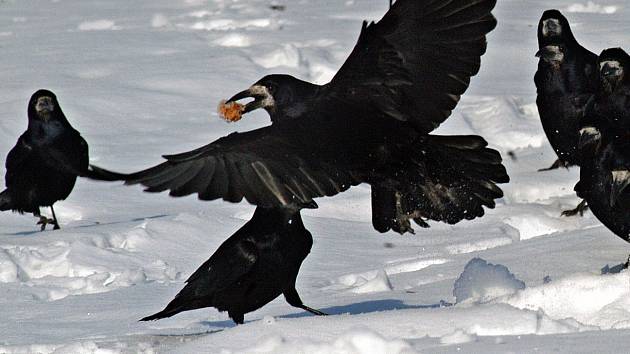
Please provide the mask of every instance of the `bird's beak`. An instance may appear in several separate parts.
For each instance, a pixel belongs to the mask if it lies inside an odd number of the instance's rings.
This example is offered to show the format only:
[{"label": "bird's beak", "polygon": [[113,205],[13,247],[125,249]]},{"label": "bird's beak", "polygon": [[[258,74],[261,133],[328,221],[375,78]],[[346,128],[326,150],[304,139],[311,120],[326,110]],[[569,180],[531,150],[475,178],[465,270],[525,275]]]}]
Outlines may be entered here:
[{"label": "bird's beak", "polygon": [[50,114],[54,109],[54,104],[51,98],[46,96],[42,97],[39,97],[35,105],[35,109],[38,115],[40,115],[44,120],[48,120],[48,118]]},{"label": "bird's beak", "polygon": [[254,101],[247,103],[244,107],[242,113],[244,114],[255,110],[261,108],[266,108],[269,104],[269,99],[271,96],[268,91],[266,87],[259,85],[254,85],[248,89],[240,92],[236,94],[225,102],[230,103],[240,100],[248,98],[254,98]]},{"label": "bird's beak", "polygon": [[580,130],[580,134],[578,144],[578,149],[582,150],[582,149],[595,143],[599,144],[601,137],[601,133],[598,128],[592,127],[585,127]]},{"label": "bird's beak", "polygon": [[617,62],[604,62],[600,64],[602,65],[600,70],[601,76],[607,79],[611,78],[615,78],[619,76],[620,76],[622,70],[619,63]]},{"label": "bird's beak", "polygon": [[610,207],[614,207],[618,200],[619,196],[624,190],[624,189],[630,185],[630,171],[626,170],[619,170],[617,171],[612,171],[612,182],[610,200]]}]

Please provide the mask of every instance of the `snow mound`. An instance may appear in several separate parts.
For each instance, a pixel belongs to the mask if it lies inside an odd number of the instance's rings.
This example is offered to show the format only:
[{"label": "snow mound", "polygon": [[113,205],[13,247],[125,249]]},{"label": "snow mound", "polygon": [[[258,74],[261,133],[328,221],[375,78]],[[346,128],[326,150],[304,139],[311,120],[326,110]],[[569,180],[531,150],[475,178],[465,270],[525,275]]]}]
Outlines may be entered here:
[{"label": "snow mound", "polygon": [[234,33],[233,34],[229,34],[220,38],[216,39],[213,43],[224,47],[247,47],[251,45],[252,41],[248,36],[242,34]]},{"label": "snow mound", "polygon": [[88,21],[83,22],[78,25],[78,29],[81,31],[92,31],[113,30],[117,30],[121,27],[116,26],[115,22],[111,20],[103,19],[104,20]]},{"label": "snow mound", "polygon": [[566,9],[567,12],[574,13],[590,13],[609,14],[613,14],[617,12],[619,6],[609,5],[601,5],[596,3],[592,1],[588,1],[586,4],[580,3],[576,3],[569,5]]},{"label": "snow mound", "polygon": [[301,55],[299,49],[295,45],[291,44],[285,44],[282,48],[273,51],[265,55],[258,57],[253,58],[253,61],[257,64],[266,69],[281,67],[298,68],[302,61]]},{"label": "snow mound", "polygon": [[445,335],[440,338],[440,343],[449,345],[456,344],[461,344],[466,343],[473,342],[477,340],[477,335],[468,333],[460,329],[458,329],[452,333]]},{"label": "snow mound", "polygon": [[30,287],[35,297],[47,301],[59,300],[71,295],[77,295],[101,293],[124,287],[156,280],[174,280],[179,276],[177,271],[161,260],[138,256],[132,251],[139,245],[149,242],[151,237],[144,228],[139,227],[122,234],[84,236],[72,241],[59,240],[34,246],[12,245],[0,245],[0,283],[20,282]]},{"label": "snow mound", "polygon": [[[319,342],[288,340],[279,336],[272,336],[253,347],[237,352],[242,353],[286,353],[319,354],[325,353],[336,354],[409,354],[416,353],[408,343],[402,340],[395,340],[387,339],[373,331],[369,330],[354,330],[337,338],[331,342]],[[230,351],[222,351],[226,354],[231,353],[237,353]]]},{"label": "snow mound", "polygon": [[620,328],[630,328],[630,274],[626,271],[618,274],[597,275],[587,274],[575,274],[535,287],[530,287],[498,300],[518,308],[534,310],[541,309],[553,319],[565,319],[570,318],[590,326],[596,326],[603,329]]},{"label": "snow mound", "polygon": [[473,258],[465,267],[464,271],[455,282],[453,292],[457,303],[466,302],[486,302],[499,297],[510,294],[525,288],[525,283],[514,276],[507,267],[498,264],[496,265],[489,263],[480,258]]},{"label": "snow mound", "polygon": [[[388,275],[385,270],[381,269],[382,270],[377,270],[354,274],[349,274],[339,277],[334,283],[344,288],[353,293],[361,294],[387,291],[391,291],[393,288],[389,279]],[[332,286],[335,288],[338,286]]]}]

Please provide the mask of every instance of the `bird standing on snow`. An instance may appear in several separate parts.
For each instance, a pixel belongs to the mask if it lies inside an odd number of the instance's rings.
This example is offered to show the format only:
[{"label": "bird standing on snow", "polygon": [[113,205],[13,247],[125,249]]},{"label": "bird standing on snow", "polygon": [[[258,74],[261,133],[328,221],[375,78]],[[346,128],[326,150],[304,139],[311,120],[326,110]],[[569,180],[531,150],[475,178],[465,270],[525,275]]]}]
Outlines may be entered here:
[{"label": "bird standing on snow", "polygon": [[180,312],[213,306],[220,311],[226,311],[236,324],[244,323],[244,314],[258,309],[282,294],[290,305],[303,309],[317,315],[324,315],[324,313],[304,305],[295,288],[296,279],[302,262],[310,252],[313,241],[311,234],[303,225],[299,211],[285,208],[257,208],[251,220],[221,245],[211,257],[190,276],[185,286],[163,311],[142,319],[146,321],[170,317]]},{"label": "bird standing on snow", "polygon": [[[241,115],[261,108],[267,110],[272,122],[270,126],[243,133],[234,133],[193,151],[164,157],[168,160],[147,170],[129,174],[118,174],[93,166],[91,171],[107,180],[118,178],[129,184],[143,184],[148,192],[170,191],[171,196],[181,196],[197,193],[201,200],[223,199],[232,202],[246,200],[258,206],[259,212],[271,214],[270,209],[298,210],[305,205],[312,205],[314,198],[334,195],[360,183],[369,183],[372,187],[373,226],[379,231],[413,232],[411,220],[426,228],[428,219],[454,224],[464,219],[473,219],[484,214],[484,206],[491,208],[503,194],[497,184],[509,181],[499,152],[487,148],[486,140],[477,136],[437,136],[428,134],[449,117],[480,66],[480,58],[486,51],[486,36],[497,24],[491,13],[496,0],[466,1],[431,1],[397,0],[379,23],[364,23],[356,46],[348,59],[330,83],[320,86],[285,75],[267,75],[248,89],[235,95],[222,107],[226,118],[239,119]],[[281,217],[277,214],[255,222],[289,237]],[[218,288],[226,287],[224,278],[213,278],[211,273],[200,273],[208,284]],[[254,300],[243,297],[243,302],[234,308],[258,308],[247,302]],[[226,251],[220,248],[212,258],[223,259]],[[243,106],[236,102],[247,97],[254,100]],[[236,266],[245,267],[241,259]]]},{"label": "bird standing on snow", "polygon": [[[53,208],[53,204],[68,197],[74,186],[78,176],[88,172],[88,146],[86,142],[67,120],[63,113],[55,95],[47,90],[39,90],[32,95],[28,107],[28,128],[19,138],[16,145],[9,153],[6,160],[6,188],[0,195],[0,211],[12,210],[21,213],[32,213],[39,218],[38,223],[43,231],[47,224],[53,224],[55,230],[60,228]],[[53,218],[49,219],[40,214],[40,207],[50,206]]]},{"label": "bird standing on snow", "polygon": [[594,215],[609,229],[622,239],[630,242],[630,56],[619,47],[602,51],[599,61],[600,88],[588,108],[582,124],[580,142],[581,163],[580,180],[576,187],[577,194],[586,200]]},{"label": "bird standing on snow", "polygon": [[[595,93],[598,81],[597,55],[584,48],[578,43],[573,34],[567,19],[557,10],[548,10],[543,13],[538,26],[538,36],[539,50],[536,55],[540,59],[537,71],[535,75],[535,82],[537,89],[537,105],[544,131],[558,158],[551,167],[539,171],[544,171],[578,164],[578,156],[579,122],[584,113],[584,108],[590,97]],[[564,216],[581,215],[587,208],[586,204],[582,201],[576,209],[563,212]]]},{"label": "bird standing on snow", "polygon": [[566,167],[578,164],[577,146],[579,135],[579,120],[583,114],[583,110],[590,97],[595,93],[598,80],[597,65],[597,55],[582,47],[575,38],[572,32],[567,19],[557,10],[548,10],[543,13],[538,26],[538,34],[539,50],[536,55],[540,59],[535,78],[537,90],[537,104],[542,124],[547,137],[558,157],[557,161],[549,168],[544,170]]}]

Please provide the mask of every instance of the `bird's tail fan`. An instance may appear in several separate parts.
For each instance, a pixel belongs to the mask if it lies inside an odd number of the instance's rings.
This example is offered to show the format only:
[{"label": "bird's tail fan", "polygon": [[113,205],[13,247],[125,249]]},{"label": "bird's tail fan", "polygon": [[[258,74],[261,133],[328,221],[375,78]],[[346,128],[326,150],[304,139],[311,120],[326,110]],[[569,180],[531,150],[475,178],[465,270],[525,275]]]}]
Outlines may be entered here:
[{"label": "bird's tail fan", "polygon": [[392,173],[393,177],[379,184],[372,184],[372,218],[374,228],[381,233],[392,230],[402,234],[406,232],[414,233],[409,220],[423,227],[429,227],[425,220],[429,219],[454,224],[464,219],[471,220],[484,214],[484,207],[495,208],[495,199],[503,197],[503,191],[496,185],[509,181],[500,153],[487,147],[487,142],[479,136],[445,136],[431,135],[421,138],[411,151],[406,164]]}]

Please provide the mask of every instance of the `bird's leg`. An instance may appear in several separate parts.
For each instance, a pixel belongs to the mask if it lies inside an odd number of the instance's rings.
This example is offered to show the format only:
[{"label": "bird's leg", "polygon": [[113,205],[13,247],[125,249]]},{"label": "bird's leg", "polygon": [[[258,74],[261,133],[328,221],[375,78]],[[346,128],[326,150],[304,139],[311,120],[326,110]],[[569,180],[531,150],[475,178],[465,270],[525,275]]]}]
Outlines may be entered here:
[{"label": "bird's leg", "polygon": [[389,8],[391,8],[393,3],[393,0],[389,0]]},{"label": "bird's leg", "polygon": [[60,229],[53,206],[51,204],[50,208],[52,213],[53,219],[53,223],[54,225],[53,230],[58,230]]},{"label": "bird's leg", "polygon": [[293,284],[293,287],[285,290],[283,293],[287,302],[292,306],[302,309],[311,313],[315,315],[322,316],[328,315],[323,312],[309,307],[304,305]]},{"label": "bird's leg", "polygon": [[586,200],[582,200],[575,209],[570,210],[566,210],[561,213],[561,216],[569,217],[574,216],[578,214],[583,217],[584,212],[588,210],[589,208],[587,204]]},{"label": "bird's leg", "polygon": [[569,164],[569,163],[560,159],[558,159],[548,168],[539,169],[538,172],[548,171],[560,168],[561,167],[568,169],[570,165]]},{"label": "bird's leg", "polygon": [[39,208],[37,208],[37,209],[33,214],[36,218],[40,218],[39,219],[36,225],[41,225],[40,231],[44,231],[47,225],[49,224],[53,224],[54,222],[54,220],[48,218],[41,215]]}]

